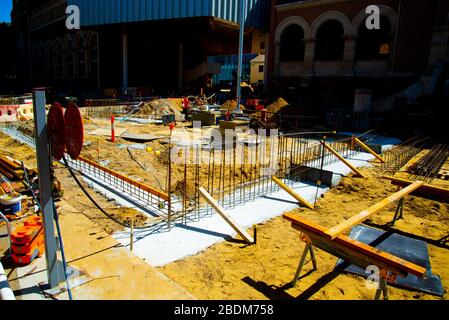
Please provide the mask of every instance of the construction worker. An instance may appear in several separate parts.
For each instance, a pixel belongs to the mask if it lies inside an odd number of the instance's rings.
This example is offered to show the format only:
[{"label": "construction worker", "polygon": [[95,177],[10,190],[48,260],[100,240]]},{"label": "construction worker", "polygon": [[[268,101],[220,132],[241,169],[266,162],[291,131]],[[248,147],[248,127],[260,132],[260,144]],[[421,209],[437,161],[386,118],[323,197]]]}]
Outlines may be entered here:
[{"label": "construction worker", "polygon": [[185,120],[188,121],[189,121],[190,117],[190,102],[188,98],[184,98],[182,104],[183,109],[183,113],[185,116]]}]

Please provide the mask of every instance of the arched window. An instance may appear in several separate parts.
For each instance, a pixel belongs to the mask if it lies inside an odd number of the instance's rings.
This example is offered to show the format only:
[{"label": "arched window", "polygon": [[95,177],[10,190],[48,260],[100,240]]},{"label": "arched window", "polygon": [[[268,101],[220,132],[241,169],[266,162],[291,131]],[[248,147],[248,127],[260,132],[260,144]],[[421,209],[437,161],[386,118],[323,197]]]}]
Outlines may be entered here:
[{"label": "arched window", "polygon": [[98,54],[98,38],[97,34],[93,34],[90,40],[89,49],[90,47],[90,75],[93,79],[98,77],[98,63],[99,59]]},{"label": "arched window", "polygon": [[358,35],[356,57],[357,60],[378,60],[389,59],[391,51],[391,35],[392,27],[389,19],[381,15],[380,24],[380,29],[368,30],[363,22],[361,24],[358,31]]},{"label": "arched window", "polygon": [[44,44],[43,45],[43,53],[42,62],[43,74],[42,72],[43,78],[48,78],[50,74],[49,65],[49,61],[50,49],[48,45]]},{"label": "arched window", "polygon": [[74,78],[75,74],[75,52],[73,42],[70,38],[66,44],[66,62],[67,60],[66,69],[66,74],[68,78]]},{"label": "arched window", "polygon": [[7,113],[10,117],[12,115],[12,111],[10,110],[8,110]]},{"label": "arched window", "polygon": [[39,78],[41,72],[39,68],[40,68],[40,55],[41,57],[40,50],[40,46],[36,44],[34,46],[33,44],[32,50],[33,54],[32,55],[32,64],[33,68],[36,78]]},{"label": "arched window", "polygon": [[301,26],[296,24],[292,24],[284,29],[281,35],[280,46],[280,60],[285,62],[290,61],[304,61],[305,45],[304,40],[304,31]]},{"label": "arched window", "polygon": [[49,48],[48,63],[48,77],[51,79],[55,78],[56,74],[56,48],[54,43],[47,43],[47,44]]},{"label": "arched window", "polygon": [[319,28],[317,32],[316,39],[316,43],[315,60],[342,60],[344,52],[344,31],[343,27],[339,21],[333,20],[328,20],[322,24]]},{"label": "arched window", "polygon": [[57,44],[56,50],[57,64],[57,78],[63,78],[64,76],[64,47],[61,41],[60,40]]},{"label": "arched window", "polygon": [[80,37],[77,42],[77,64],[78,70],[77,68],[79,78],[84,78],[86,75],[86,51],[85,42],[83,38],[84,37]]},{"label": "arched window", "polygon": [[45,78],[46,74],[46,60],[45,49],[45,45],[41,43],[38,48],[38,73],[39,79],[41,79]]}]

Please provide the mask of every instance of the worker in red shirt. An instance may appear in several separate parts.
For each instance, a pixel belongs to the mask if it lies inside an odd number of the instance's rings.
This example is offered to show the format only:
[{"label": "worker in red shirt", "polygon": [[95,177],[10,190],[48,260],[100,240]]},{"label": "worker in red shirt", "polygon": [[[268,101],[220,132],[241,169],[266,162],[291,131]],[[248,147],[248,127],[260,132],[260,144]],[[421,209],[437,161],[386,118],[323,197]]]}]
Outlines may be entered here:
[{"label": "worker in red shirt", "polygon": [[189,99],[188,98],[184,98],[182,103],[183,109],[183,113],[185,116],[185,120],[188,121],[190,117],[190,108],[191,108]]}]

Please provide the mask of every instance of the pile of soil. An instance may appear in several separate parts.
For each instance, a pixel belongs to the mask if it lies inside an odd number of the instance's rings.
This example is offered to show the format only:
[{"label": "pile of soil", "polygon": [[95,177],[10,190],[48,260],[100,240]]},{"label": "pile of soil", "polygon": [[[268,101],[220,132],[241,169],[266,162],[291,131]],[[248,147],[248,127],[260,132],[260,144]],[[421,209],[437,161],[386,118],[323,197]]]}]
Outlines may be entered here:
[{"label": "pile of soil", "polygon": [[158,99],[160,100],[155,100],[145,104],[142,108],[140,114],[149,115],[153,115],[159,118],[163,116],[173,114],[175,117],[176,121],[181,122],[185,120],[185,116],[181,112],[179,105],[176,101],[171,100],[167,99]]},{"label": "pile of soil", "polygon": [[[266,108],[266,113],[267,119],[269,119],[274,116],[280,112],[286,107],[290,106],[290,105],[286,100],[282,98],[278,98],[278,99]],[[251,115],[251,116],[255,118],[259,118],[263,115],[262,114],[261,112],[257,112]]]},{"label": "pile of soil", "polygon": [[[227,110],[229,113],[233,113],[237,108],[237,102],[234,100],[227,100],[221,107],[221,109]],[[240,110],[243,111],[245,110],[245,107],[242,105],[240,105]]]},{"label": "pile of soil", "polygon": [[[301,299],[324,300],[372,300],[376,291],[366,289],[364,278],[346,274],[341,274],[331,281],[322,281],[330,278],[337,262],[337,258],[321,250],[316,250],[318,271],[310,273],[312,267],[310,261],[305,265],[302,278],[294,288],[288,285],[292,279],[305,245],[300,240],[300,233],[295,231],[287,221],[279,217],[257,227],[258,243],[253,246],[244,246],[236,241],[227,241],[217,244],[197,255],[163,266],[160,270],[173,280],[182,285],[199,299]],[[315,210],[300,208],[293,211],[303,218],[329,228],[362,211],[397,191],[397,187],[393,186],[389,181],[380,178],[377,171],[372,168],[360,169],[369,178],[344,177],[339,185],[331,190],[318,200]],[[448,205],[421,198],[408,196],[404,205],[404,219],[397,221],[394,228],[408,234],[428,239],[429,252],[433,273],[440,276],[445,290],[449,290],[449,256],[448,252],[449,244],[435,245],[431,243],[448,235],[449,223]],[[431,295],[406,290],[390,286],[389,291],[391,300],[441,299]],[[373,217],[365,223],[384,229],[394,216],[396,206],[392,205]]]},{"label": "pile of soil", "polygon": [[23,121],[19,123],[18,130],[22,132],[24,134],[30,136],[34,136],[34,122],[33,120],[29,120],[27,121]]}]

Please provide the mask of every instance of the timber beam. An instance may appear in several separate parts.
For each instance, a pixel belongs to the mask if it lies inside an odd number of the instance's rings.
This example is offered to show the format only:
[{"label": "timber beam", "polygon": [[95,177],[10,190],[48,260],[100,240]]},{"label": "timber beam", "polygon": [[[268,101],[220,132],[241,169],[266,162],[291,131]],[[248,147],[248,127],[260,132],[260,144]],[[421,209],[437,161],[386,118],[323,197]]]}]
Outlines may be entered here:
[{"label": "timber beam", "polygon": [[377,213],[389,205],[396,201],[400,200],[418,189],[423,186],[424,183],[420,181],[417,181],[387,198],[383,200],[371,207],[361,212],[355,216],[330,229],[325,232],[331,239],[335,239],[338,236],[354,226],[364,221],[373,215]]},{"label": "timber beam", "polygon": [[[449,203],[449,189],[435,186],[428,184],[424,184],[422,187],[412,193],[412,195],[446,203]],[[389,176],[383,176],[383,179],[390,180],[392,184],[398,186],[402,187],[406,187],[414,183],[411,181],[407,180]]]},{"label": "timber beam", "polygon": [[284,218],[292,223],[293,228],[307,235],[310,239],[313,245],[333,255],[358,266],[365,269],[369,266],[374,265],[393,274],[405,277],[410,273],[420,278],[424,278],[426,274],[426,269],[422,267],[386,252],[377,249],[373,247],[343,235],[338,236],[334,239],[330,239],[326,233],[326,228],[293,214],[284,214]]}]

